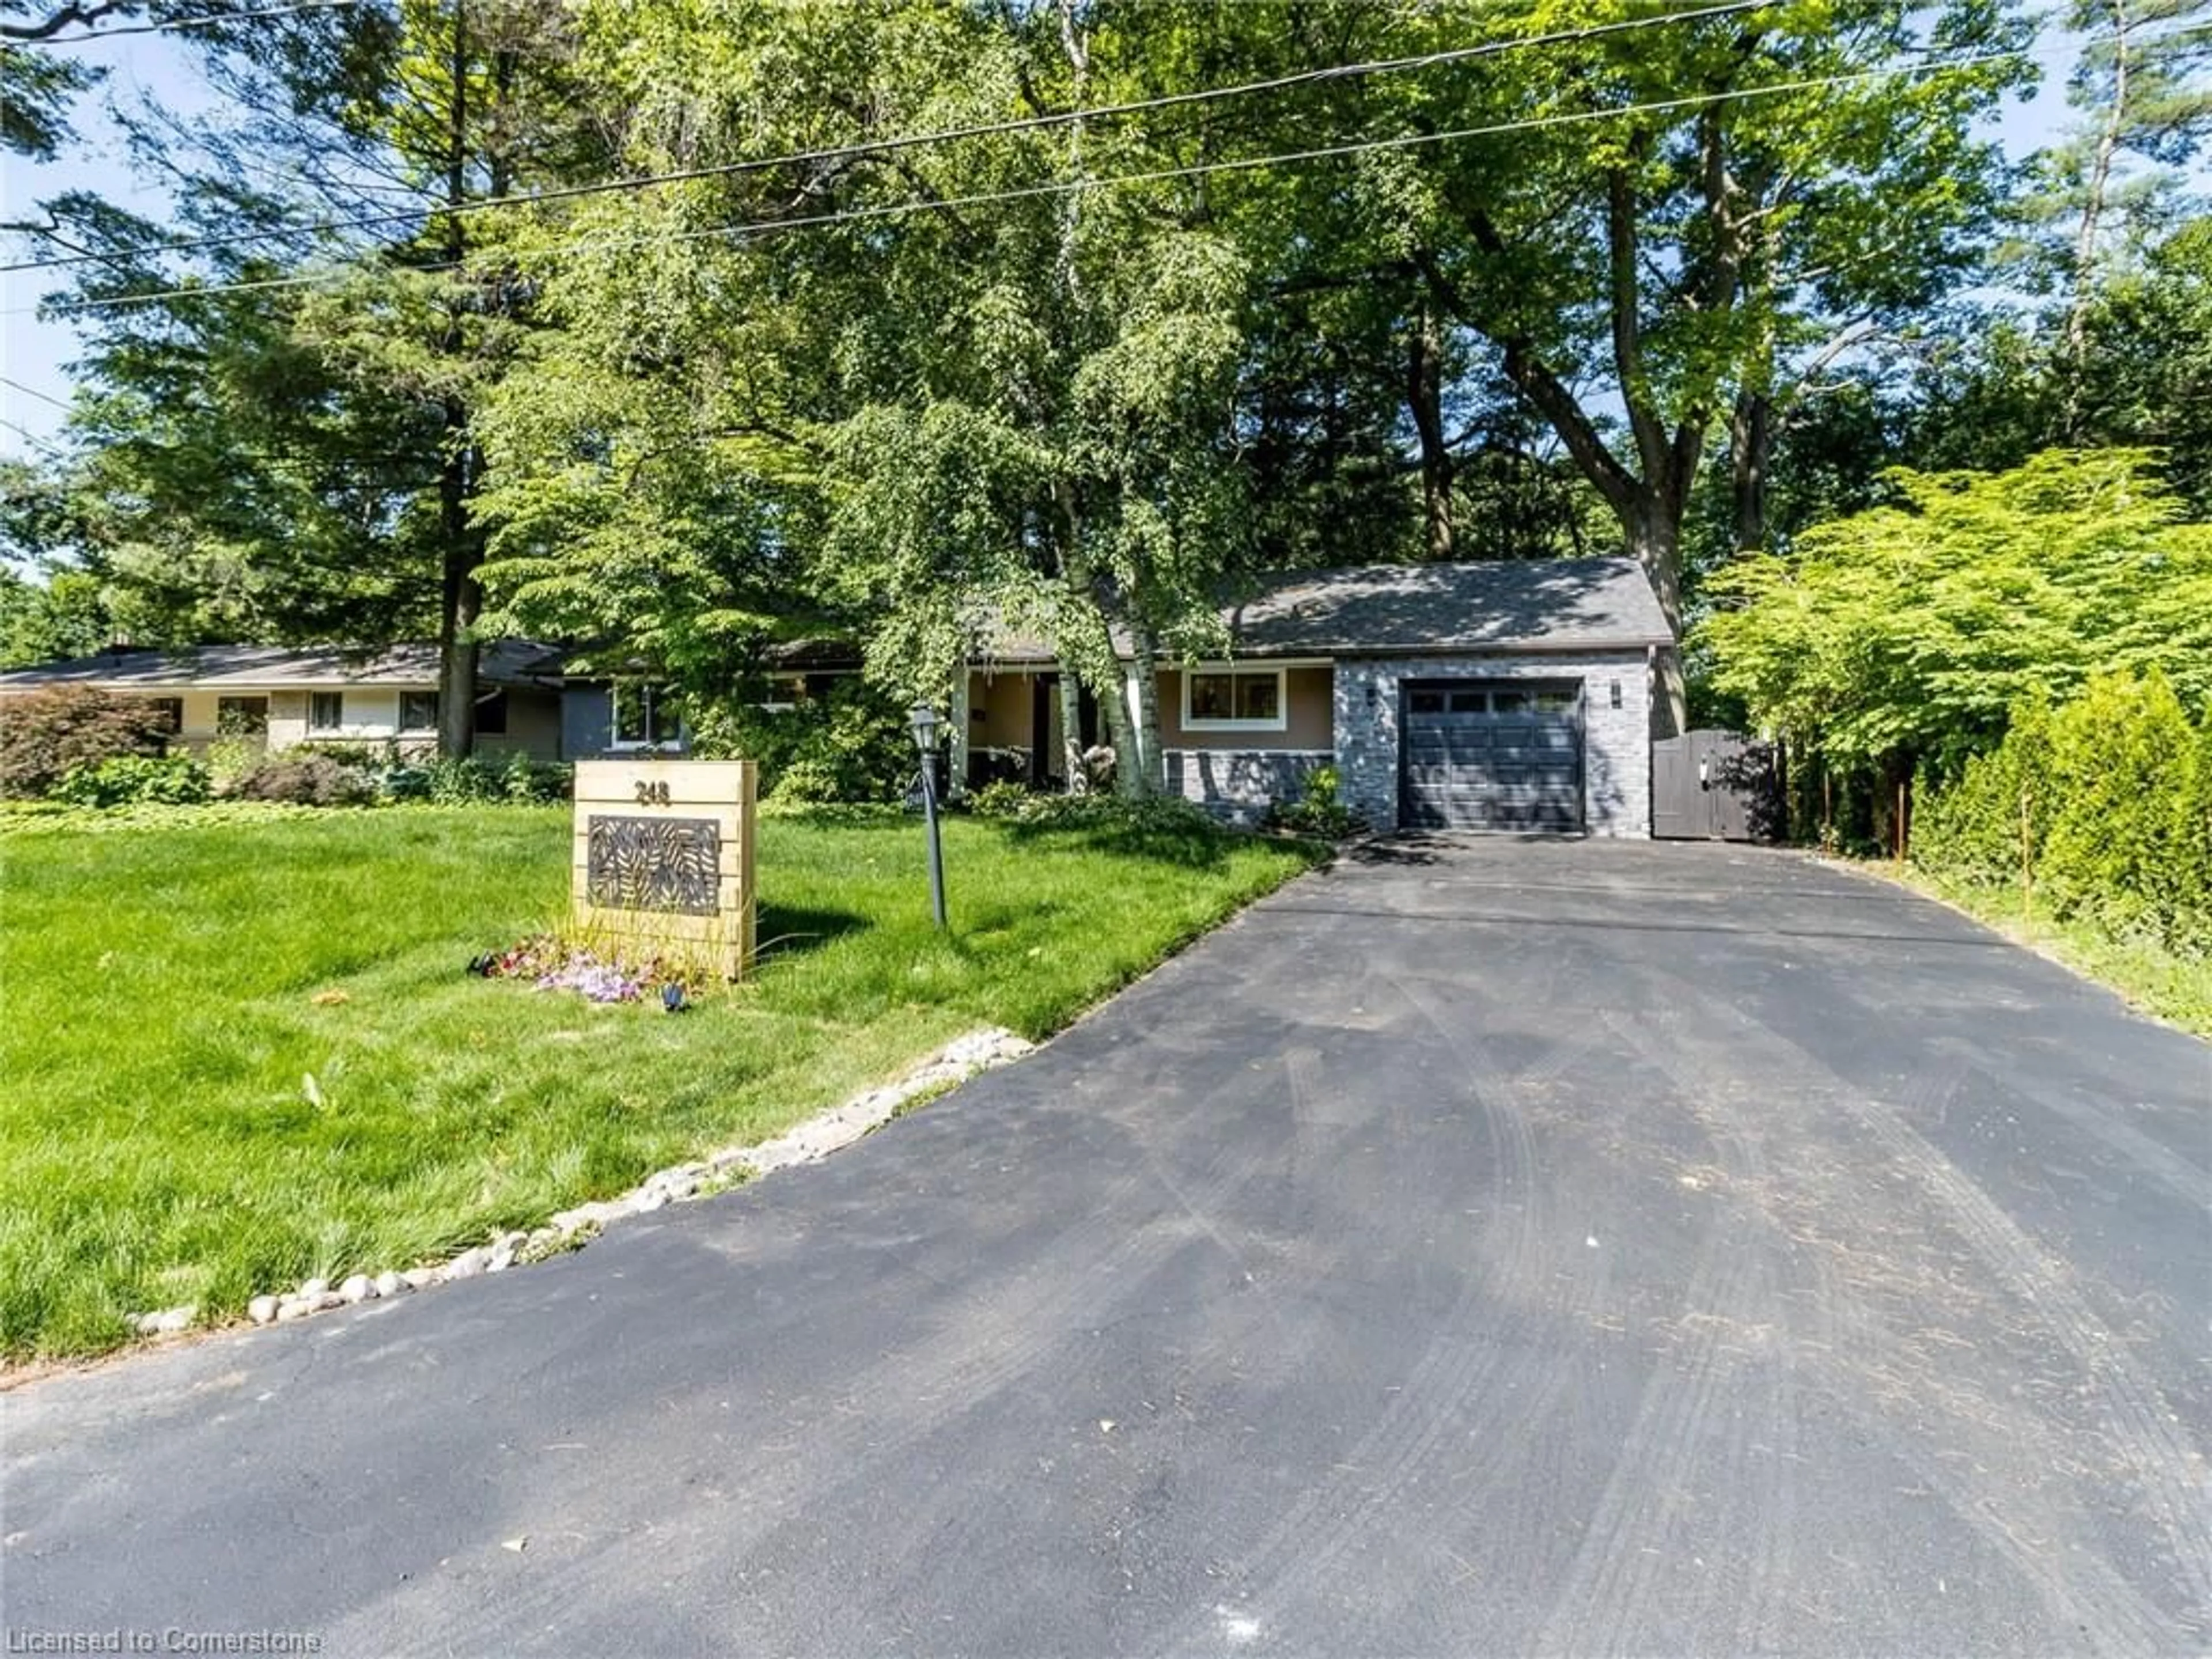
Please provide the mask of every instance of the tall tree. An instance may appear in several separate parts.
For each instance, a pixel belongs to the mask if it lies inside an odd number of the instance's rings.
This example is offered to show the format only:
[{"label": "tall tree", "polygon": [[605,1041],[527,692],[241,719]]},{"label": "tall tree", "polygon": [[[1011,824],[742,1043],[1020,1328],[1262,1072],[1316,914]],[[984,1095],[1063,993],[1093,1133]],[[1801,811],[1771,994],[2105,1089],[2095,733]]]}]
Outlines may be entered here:
[{"label": "tall tree", "polygon": [[[1199,187],[1093,188],[1158,158],[1141,131],[1075,120],[954,143],[886,148],[887,137],[1024,114],[1059,118],[1115,98],[1149,57],[1141,11],[1113,21],[1075,3],[996,11],[933,3],[774,15],[713,4],[641,27],[625,8],[586,13],[586,57],[627,106],[633,166],[724,170],[620,204],[582,204],[534,270],[563,318],[612,317],[546,345],[501,395],[493,580],[515,617],[574,617],[591,605],[605,546],[564,536],[531,506],[532,479],[556,476],[594,501],[593,521],[628,521],[629,500],[672,489],[751,555],[722,562],[725,573],[771,568],[795,544],[816,590],[864,623],[873,673],[909,692],[940,691],[990,614],[1042,629],[1099,700],[1132,790],[1157,787],[1162,766],[1150,675],[1135,675],[1133,708],[1116,650],[1185,649],[1212,623],[1214,586],[1243,541],[1232,418],[1248,276],[1236,247],[1212,228]],[[629,591],[655,629],[694,625],[687,598],[644,584]],[[738,623],[750,600],[739,581],[720,620]]]},{"label": "tall tree", "polygon": [[373,641],[431,630],[441,643],[441,747],[464,755],[473,746],[480,532],[471,520],[482,455],[469,430],[474,403],[510,352],[524,294],[498,249],[508,216],[476,213],[481,201],[586,168],[597,151],[568,110],[559,15],[530,0],[404,0],[198,27],[191,34],[222,106],[193,122],[151,106],[125,113],[137,155],[174,184],[182,238],[80,194],[49,201],[34,240],[80,260],[75,290],[58,302],[88,335],[80,372],[92,387],[71,427],[88,458],[79,486],[99,501],[83,517],[101,536],[86,550],[116,584],[175,597],[185,610],[226,569],[241,604],[216,626],[268,636]]},{"label": "tall tree", "polygon": [[[1363,132],[1411,142],[1361,160],[1359,198],[1370,208],[1370,242],[1417,271],[1426,305],[1489,345],[1504,375],[1553,428],[1650,576],[1671,623],[1682,623],[1682,526],[1717,427],[1733,423],[1742,537],[1756,541],[1775,412],[1866,329],[1921,306],[1968,270],[1975,232],[2002,185],[1998,152],[1973,133],[1976,118],[2027,72],[2021,60],[1984,57],[2017,41],[2022,30],[2001,8],[1962,1],[1927,12],[1856,0],[1843,6],[1790,4],[1603,33],[1643,15],[1633,3],[1575,9],[1571,21],[1595,32],[1413,77],[1353,81],[1336,93],[1336,105]],[[1467,13],[1407,5],[1372,49],[1405,52],[1463,44]],[[1678,725],[1686,712],[1679,668],[1667,664],[1661,708]],[[1528,34],[1567,25],[1565,15],[1541,11],[1515,21]],[[1312,192],[1341,191],[1342,176],[1313,172]]]},{"label": "tall tree", "polygon": [[2089,313],[2116,251],[2142,245],[2172,223],[2182,170],[2197,157],[2212,131],[2212,0],[2071,0],[2066,21],[2085,40],[2069,81],[2068,97],[2079,116],[2077,130],[2042,157],[2045,187],[2030,210],[2051,227],[2058,245],[2051,251],[2066,298],[2064,335],[2067,353],[2077,367],[2087,360]]},{"label": "tall tree", "polygon": [[113,21],[136,15],[143,8],[128,0],[0,0],[0,145],[36,161],[52,161],[71,134],[70,114],[72,105],[105,77],[102,68],[70,51],[70,42],[103,21]]},{"label": "tall tree", "polygon": [[1907,384],[1893,460],[1915,459],[1929,467],[2003,471],[2046,447],[2130,447],[2153,451],[2191,519],[2212,522],[2212,216],[2199,216],[2102,274],[2075,321],[2070,300],[2042,319],[2014,317],[1957,331]]}]

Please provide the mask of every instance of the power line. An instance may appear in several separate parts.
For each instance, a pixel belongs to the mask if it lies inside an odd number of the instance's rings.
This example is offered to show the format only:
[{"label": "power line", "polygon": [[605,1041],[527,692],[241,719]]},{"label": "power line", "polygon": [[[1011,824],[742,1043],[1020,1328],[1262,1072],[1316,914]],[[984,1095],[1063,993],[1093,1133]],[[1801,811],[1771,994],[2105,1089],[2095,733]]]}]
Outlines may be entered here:
[{"label": "power line", "polygon": [[1920,74],[2023,56],[2015,51],[1998,51],[1916,65],[1903,65],[1595,110],[1579,111],[1428,133],[1358,141],[1260,156],[1199,163],[1090,180],[1073,180],[956,197],[842,210],[830,214],[655,234],[641,237],[589,239],[554,245],[552,252],[591,252],[802,228],[925,211],[952,210],[1091,190],[1171,181],[1295,163],[1609,120],[1632,115],[1671,112],[1738,100],[1832,88],[1889,77]]},{"label": "power line", "polygon": [[290,15],[303,13],[376,3],[378,0],[299,0],[299,3],[256,9],[86,30],[77,34],[0,40],[0,46],[14,49],[63,47],[126,36],[162,33]]},{"label": "power line", "polygon": [[65,457],[66,452],[51,441],[15,422],[0,417],[0,425],[15,432],[38,449],[52,456]]},{"label": "power line", "polygon": [[5,376],[0,376],[0,384],[61,409],[69,410],[72,406],[64,400]]},{"label": "power line", "polygon": [[426,204],[420,208],[256,232],[230,234],[109,253],[85,253],[0,265],[0,274],[70,267],[129,257],[191,252],[251,242],[405,223],[435,216],[458,216],[505,208],[532,206],[617,191],[867,157],[979,137],[1007,136],[1345,79],[1439,66],[1536,47],[1570,44],[1635,30],[1772,9],[1786,0],[1724,0],[1724,3],[1474,44],[1425,54],[1328,66],[1279,77],[1072,111],[883,138],[701,167],[627,177],[449,204]]},{"label": "power line", "polygon": [[[575,239],[550,245],[542,252],[552,253],[611,251],[713,238],[762,234],[1147,184],[1254,170],[1257,168],[1611,120],[1636,115],[1668,113],[1742,100],[1836,88],[1899,76],[1923,75],[2029,56],[2025,51],[2004,50],[1819,77],[1440,131],[1376,139],[1090,179],[1072,180],[961,196],[915,200],[776,220],[747,222],[639,236]],[[241,292],[312,286],[327,280],[319,273],[236,283],[179,287],[152,292],[55,302],[57,310],[71,312]],[[447,261],[404,268],[426,274],[453,270],[456,264]],[[0,310],[0,316],[36,314],[43,307]]]}]

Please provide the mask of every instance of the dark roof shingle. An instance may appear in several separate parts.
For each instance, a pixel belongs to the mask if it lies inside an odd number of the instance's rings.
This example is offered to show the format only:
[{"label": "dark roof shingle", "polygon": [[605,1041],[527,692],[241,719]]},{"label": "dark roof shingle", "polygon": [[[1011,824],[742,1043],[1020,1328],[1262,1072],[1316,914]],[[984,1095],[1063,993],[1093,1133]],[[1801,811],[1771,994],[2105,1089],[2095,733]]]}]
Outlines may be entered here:
[{"label": "dark roof shingle", "polygon": [[[1635,649],[1674,642],[1648,580],[1636,560],[1622,556],[1571,559],[1376,566],[1264,573],[1248,595],[1222,608],[1234,655],[1267,657],[1451,654],[1463,652]],[[1011,664],[1052,660],[1050,644],[1007,631],[977,653],[983,659]],[[1128,642],[1117,633],[1115,647],[1126,655]]]},{"label": "dark roof shingle", "polygon": [[1255,594],[1224,611],[1237,653],[1258,655],[1355,655],[1372,653],[1452,653],[1464,651],[1632,648],[1674,642],[1653,591],[1638,562],[1625,556],[1370,567],[1270,575]]}]

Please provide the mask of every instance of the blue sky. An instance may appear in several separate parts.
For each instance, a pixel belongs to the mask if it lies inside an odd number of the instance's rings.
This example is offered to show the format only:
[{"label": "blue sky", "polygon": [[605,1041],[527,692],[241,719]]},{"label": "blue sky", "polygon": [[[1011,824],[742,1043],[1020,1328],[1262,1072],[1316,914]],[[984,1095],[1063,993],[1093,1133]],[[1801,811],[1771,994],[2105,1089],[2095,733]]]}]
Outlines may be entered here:
[{"label": "blue sky", "polygon": [[[120,37],[71,49],[110,70],[106,86],[82,102],[77,118],[78,141],[53,162],[40,165],[0,154],[0,202],[10,219],[31,216],[37,201],[71,189],[90,190],[149,216],[161,217],[166,203],[160,192],[145,191],[132,176],[106,106],[111,100],[128,105],[147,94],[185,112],[205,107],[213,95],[174,36],[154,33]],[[0,457],[33,455],[61,424],[72,385],[67,365],[78,350],[70,325],[27,314],[52,284],[52,276],[36,272],[0,274],[0,376],[21,386],[0,385]],[[2021,157],[2050,143],[2068,118],[2063,93],[2067,50],[2059,36],[2046,36],[2043,83],[2034,97],[2009,103],[1996,129],[2008,152]],[[10,249],[10,260],[26,256]]]},{"label": "blue sky", "polygon": [[[109,70],[106,84],[80,102],[76,116],[77,140],[51,163],[33,164],[11,154],[0,155],[0,202],[9,220],[33,217],[37,202],[71,190],[88,190],[153,217],[165,216],[166,198],[140,187],[122,152],[121,139],[106,113],[110,99],[129,105],[149,93],[170,106],[189,111],[206,106],[211,95],[189,57],[171,36],[156,33],[125,36],[70,48],[75,55]],[[62,422],[72,381],[64,366],[77,352],[76,335],[67,325],[25,314],[55,283],[48,273],[0,274],[0,374],[31,391],[0,384],[0,416],[11,424],[0,428],[0,455],[16,456],[33,450],[33,437],[46,440]],[[32,256],[19,240],[11,239],[5,264]]]}]

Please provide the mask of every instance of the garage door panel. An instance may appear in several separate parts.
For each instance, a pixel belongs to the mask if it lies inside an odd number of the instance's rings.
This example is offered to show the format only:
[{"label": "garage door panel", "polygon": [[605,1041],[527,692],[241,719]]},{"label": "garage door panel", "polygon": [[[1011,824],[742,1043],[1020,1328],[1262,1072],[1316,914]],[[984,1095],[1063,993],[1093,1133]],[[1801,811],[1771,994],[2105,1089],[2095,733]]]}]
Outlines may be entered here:
[{"label": "garage door panel", "polygon": [[1446,684],[1408,687],[1401,738],[1405,821],[1419,826],[1511,830],[1580,829],[1583,823],[1582,779],[1583,748],[1579,687],[1569,684]]}]

